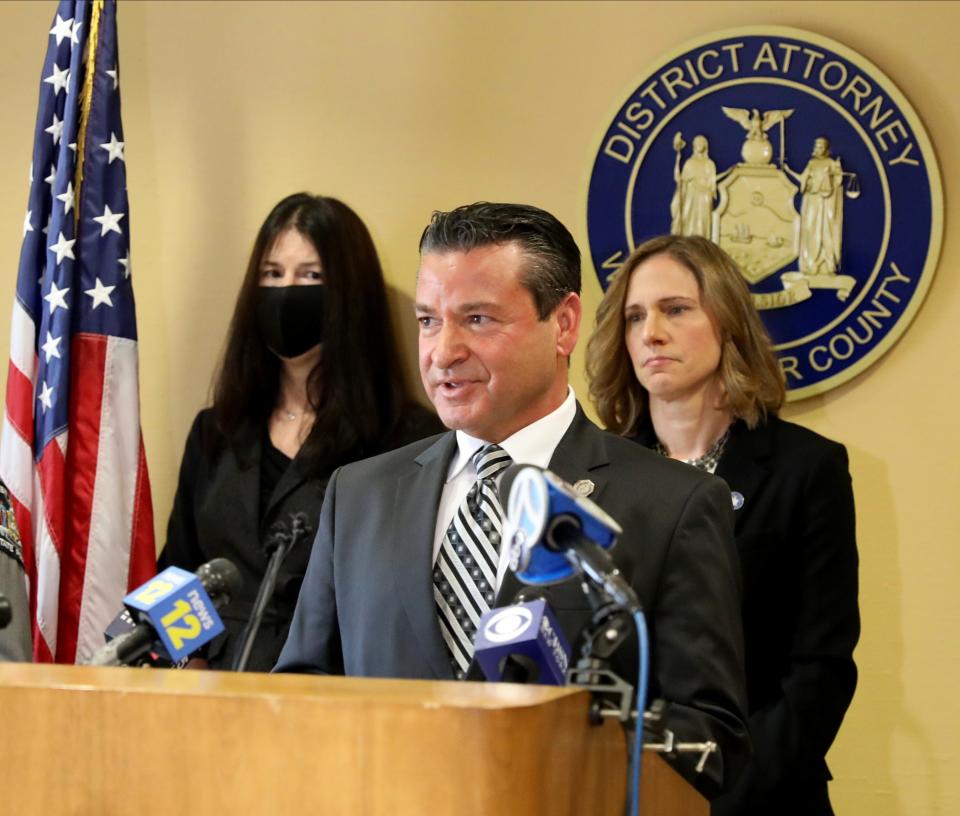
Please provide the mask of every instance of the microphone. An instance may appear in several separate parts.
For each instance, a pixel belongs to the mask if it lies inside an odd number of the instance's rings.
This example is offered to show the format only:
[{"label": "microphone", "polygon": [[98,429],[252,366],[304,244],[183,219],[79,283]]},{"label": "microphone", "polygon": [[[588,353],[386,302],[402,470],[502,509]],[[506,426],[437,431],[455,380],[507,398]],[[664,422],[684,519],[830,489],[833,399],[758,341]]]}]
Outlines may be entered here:
[{"label": "microphone", "polygon": [[613,547],[622,529],[617,522],[591,500],[578,494],[573,487],[549,470],[530,465],[522,465],[509,468],[501,482],[501,496],[508,489],[506,536],[510,546],[510,566],[519,580],[527,584],[542,585],[560,582],[581,573],[617,603],[631,611],[640,609],[639,599],[623,577],[607,551]]},{"label": "microphone", "polygon": [[[215,609],[229,602],[242,588],[242,579],[236,566],[227,559],[217,558],[202,565],[194,574],[176,567],[169,567],[126,596],[123,601],[135,624],[132,629],[113,638],[90,658],[88,665],[112,666],[131,665],[154,648],[172,663],[182,661],[222,632],[225,628]],[[107,629],[115,631],[116,619]]]},{"label": "microphone", "polygon": [[496,682],[535,683],[546,685],[564,685],[571,654],[571,649],[555,616],[544,598],[490,610],[481,617],[476,637],[474,657],[488,680]]},{"label": "microphone", "polygon": [[0,629],[5,628],[12,621],[12,608],[7,598],[0,592]]},{"label": "microphone", "polygon": [[251,614],[241,636],[240,645],[231,670],[239,672],[245,671],[261,624],[268,604],[274,593],[281,565],[287,554],[311,532],[307,515],[302,512],[290,514],[290,529],[288,534],[285,523],[277,522],[274,526],[264,545],[264,549],[270,557],[256,596]]}]

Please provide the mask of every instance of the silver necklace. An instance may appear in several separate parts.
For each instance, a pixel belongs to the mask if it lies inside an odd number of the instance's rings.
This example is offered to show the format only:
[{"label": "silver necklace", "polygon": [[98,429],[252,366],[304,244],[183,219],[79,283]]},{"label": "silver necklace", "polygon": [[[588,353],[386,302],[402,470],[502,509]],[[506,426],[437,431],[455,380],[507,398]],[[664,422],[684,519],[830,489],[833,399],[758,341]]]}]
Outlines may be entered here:
[{"label": "silver necklace", "polygon": [[[699,469],[712,473],[714,472],[718,463],[730,434],[730,425],[724,432],[711,446],[702,456],[684,461],[688,464]],[[669,452],[658,438],[653,449],[663,457],[669,457]]]}]

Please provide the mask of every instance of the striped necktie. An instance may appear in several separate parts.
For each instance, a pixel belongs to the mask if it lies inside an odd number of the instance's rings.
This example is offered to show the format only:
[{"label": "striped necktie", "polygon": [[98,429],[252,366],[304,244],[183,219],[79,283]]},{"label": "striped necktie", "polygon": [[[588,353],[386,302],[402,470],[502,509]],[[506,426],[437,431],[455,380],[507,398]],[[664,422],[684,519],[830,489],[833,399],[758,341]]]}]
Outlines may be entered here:
[{"label": "striped necktie", "polygon": [[450,653],[455,675],[459,680],[464,678],[474,652],[473,643],[480,617],[489,610],[495,598],[496,580],[503,515],[496,484],[496,476],[512,463],[511,457],[495,443],[480,449],[473,457],[478,476],[463,502],[459,506],[445,534],[433,572],[434,595],[437,606],[441,633]]}]

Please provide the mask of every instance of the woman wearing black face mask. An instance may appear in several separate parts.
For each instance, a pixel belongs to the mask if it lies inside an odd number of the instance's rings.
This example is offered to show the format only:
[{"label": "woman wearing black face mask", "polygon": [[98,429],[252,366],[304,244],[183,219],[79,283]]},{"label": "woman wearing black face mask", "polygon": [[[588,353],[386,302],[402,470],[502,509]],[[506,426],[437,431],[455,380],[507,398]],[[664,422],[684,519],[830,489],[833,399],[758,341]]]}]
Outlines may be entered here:
[{"label": "woman wearing black face mask", "polygon": [[227,557],[237,565],[244,579],[243,593],[220,611],[228,632],[209,647],[206,658],[212,668],[231,669],[268,560],[267,546],[273,534],[290,532],[292,516],[302,512],[307,529],[282,563],[275,592],[254,645],[247,670],[269,671],[283,645],[299,592],[327,480],[337,466],[399,446],[443,430],[435,415],[412,402],[403,383],[380,264],[368,230],[356,214],[339,200],[300,193],[285,198],[271,212],[258,233],[230,327],[222,363],[215,380],[213,406],[198,414],[188,437],[166,543],[158,566],[176,565],[192,571],[213,557]]}]

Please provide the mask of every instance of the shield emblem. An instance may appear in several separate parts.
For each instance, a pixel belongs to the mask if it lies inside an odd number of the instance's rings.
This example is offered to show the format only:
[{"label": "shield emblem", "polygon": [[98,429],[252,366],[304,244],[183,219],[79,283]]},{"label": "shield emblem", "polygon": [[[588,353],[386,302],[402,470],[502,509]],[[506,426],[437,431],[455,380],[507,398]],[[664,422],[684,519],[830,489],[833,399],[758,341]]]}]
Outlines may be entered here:
[{"label": "shield emblem", "polygon": [[718,185],[719,201],[713,215],[713,241],[721,246],[740,266],[751,285],[757,283],[798,258],[800,242],[800,215],[794,203],[798,189],[783,171],[773,165],[759,165],[737,164]]}]

